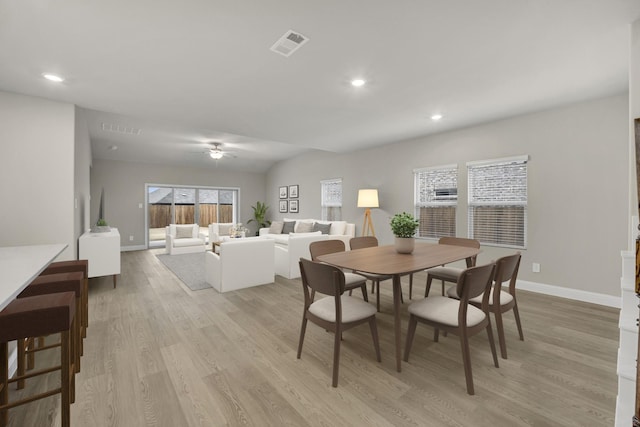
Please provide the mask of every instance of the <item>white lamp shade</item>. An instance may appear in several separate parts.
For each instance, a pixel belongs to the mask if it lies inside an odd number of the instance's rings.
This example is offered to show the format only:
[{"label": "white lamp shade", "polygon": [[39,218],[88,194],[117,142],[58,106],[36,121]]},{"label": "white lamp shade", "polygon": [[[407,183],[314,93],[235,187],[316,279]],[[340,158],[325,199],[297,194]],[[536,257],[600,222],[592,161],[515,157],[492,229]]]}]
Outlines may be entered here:
[{"label": "white lamp shade", "polygon": [[360,189],[358,195],[357,207],[370,208],[379,208],[378,193],[377,189]]}]

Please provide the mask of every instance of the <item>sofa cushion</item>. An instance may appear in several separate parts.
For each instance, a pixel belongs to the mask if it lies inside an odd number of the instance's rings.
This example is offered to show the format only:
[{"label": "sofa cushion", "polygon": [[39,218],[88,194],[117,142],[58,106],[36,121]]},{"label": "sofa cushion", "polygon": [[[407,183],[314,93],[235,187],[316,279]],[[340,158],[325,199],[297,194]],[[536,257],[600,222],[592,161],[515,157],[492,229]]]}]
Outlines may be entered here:
[{"label": "sofa cushion", "polygon": [[294,230],[296,222],[294,221],[284,221],[282,232],[282,234],[288,234],[294,232]]},{"label": "sofa cushion", "polygon": [[296,223],[295,232],[298,233],[306,233],[314,231],[314,223],[312,222],[308,222],[304,221],[306,222],[298,222]]},{"label": "sofa cushion", "polygon": [[193,237],[193,231],[194,225],[176,225],[176,239],[194,238]]},{"label": "sofa cushion", "polygon": [[273,221],[270,226],[269,230],[269,234],[281,234],[283,231],[284,222],[282,221]]},{"label": "sofa cushion", "polygon": [[346,221],[333,221],[332,220],[329,234],[332,235],[343,235],[345,234],[346,226]]},{"label": "sofa cushion", "polygon": [[230,235],[230,231],[234,224],[230,223],[221,223],[219,224],[218,225],[218,235],[221,236]]},{"label": "sofa cushion", "polygon": [[315,221],[312,232],[313,231],[319,231],[323,234],[329,234],[331,226],[331,224],[329,223],[324,224],[316,222]]},{"label": "sofa cushion", "polygon": [[202,246],[204,249],[204,243],[201,239],[189,237],[190,238],[177,238],[174,242],[174,247],[181,247],[198,246]]},{"label": "sofa cushion", "polygon": [[317,235],[319,235],[323,234],[319,231],[314,231],[316,232],[307,232],[299,233],[295,232],[288,234],[292,237],[307,236]]},{"label": "sofa cushion", "polygon": [[289,238],[290,234],[274,234],[269,236],[274,240],[276,244],[284,245],[288,245]]}]

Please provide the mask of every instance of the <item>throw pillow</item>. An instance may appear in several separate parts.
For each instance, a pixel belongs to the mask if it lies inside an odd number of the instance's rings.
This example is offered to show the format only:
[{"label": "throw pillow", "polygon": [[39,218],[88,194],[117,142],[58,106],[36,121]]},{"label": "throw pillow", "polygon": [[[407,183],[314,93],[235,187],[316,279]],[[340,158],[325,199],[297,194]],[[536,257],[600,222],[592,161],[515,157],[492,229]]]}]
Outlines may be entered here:
[{"label": "throw pillow", "polygon": [[314,231],[313,226],[314,228],[314,223],[310,222],[298,222],[297,227],[295,231],[297,233],[306,233]]},{"label": "throw pillow", "polygon": [[328,234],[335,235],[344,235],[346,230],[346,221],[333,221],[331,224],[330,233]]},{"label": "throw pillow", "polygon": [[232,228],[233,224],[218,224],[218,235],[221,236],[228,236],[230,233],[230,229]]},{"label": "throw pillow", "polygon": [[192,238],[193,236],[193,225],[176,225],[176,237],[177,239],[184,238]]},{"label": "throw pillow", "polygon": [[323,234],[329,234],[331,224],[323,224],[316,222],[315,221],[314,226],[312,231],[319,231]]},{"label": "throw pillow", "polygon": [[294,232],[295,222],[296,221],[284,221],[283,225],[282,234],[288,234]]},{"label": "throw pillow", "polygon": [[281,234],[283,231],[284,222],[282,221],[273,221],[270,226],[269,230],[269,234]]}]

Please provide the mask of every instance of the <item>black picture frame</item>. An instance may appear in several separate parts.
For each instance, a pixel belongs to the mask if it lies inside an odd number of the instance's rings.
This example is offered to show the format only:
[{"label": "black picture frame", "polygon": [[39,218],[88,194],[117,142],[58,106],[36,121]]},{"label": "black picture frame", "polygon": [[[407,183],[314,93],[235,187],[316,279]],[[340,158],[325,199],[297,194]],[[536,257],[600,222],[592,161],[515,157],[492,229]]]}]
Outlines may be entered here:
[{"label": "black picture frame", "polygon": [[280,200],[279,205],[279,212],[282,213],[287,213],[288,211],[288,201],[286,200]]},{"label": "black picture frame", "polygon": [[290,185],[289,188],[289,198],[298,198],[299,196],[299,185]]},{"label": "black picture frame", "polygon": [[299,207],[298,200],[290,200],[289,203],[289,212],[292,213],[298,213],[299,211]]},{"label": "black picture frame", "polygon": [[288,197],[288,187],[286,186],[283,186],[279,187],[279,198],[282,199],[287,199]]}]

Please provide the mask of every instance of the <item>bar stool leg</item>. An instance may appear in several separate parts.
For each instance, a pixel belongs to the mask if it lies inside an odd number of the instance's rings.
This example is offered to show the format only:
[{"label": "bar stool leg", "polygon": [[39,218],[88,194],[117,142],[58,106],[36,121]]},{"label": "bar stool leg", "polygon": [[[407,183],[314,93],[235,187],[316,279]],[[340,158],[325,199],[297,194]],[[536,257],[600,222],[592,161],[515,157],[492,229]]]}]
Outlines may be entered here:
[{"label": "bar stool leg", "polygon": [[[8,404],[8,343],[0,343],[0,376],[1,380],[0,399],[0,406],[4,406]],[[0,427],[6,427],[8,423],[8,409],[0,409]]]}]

